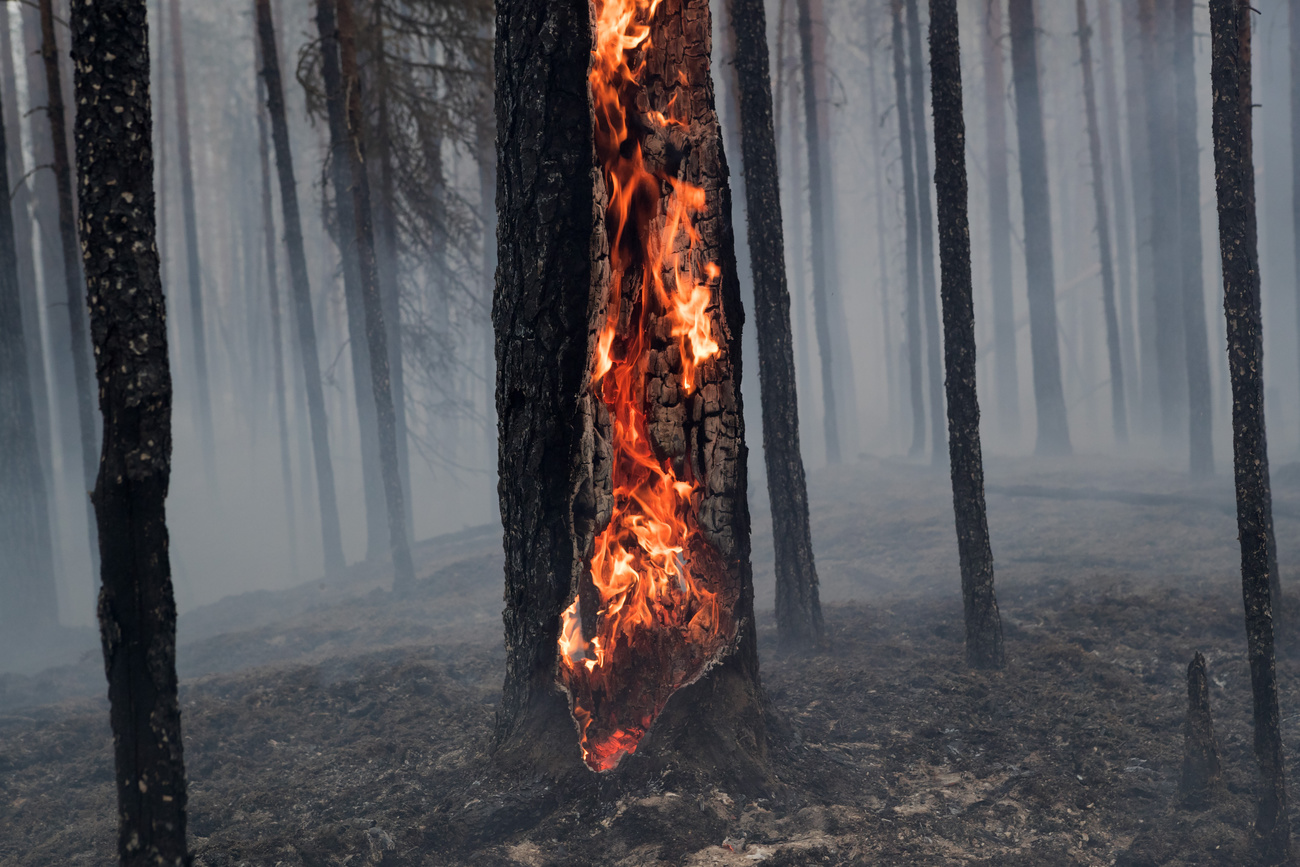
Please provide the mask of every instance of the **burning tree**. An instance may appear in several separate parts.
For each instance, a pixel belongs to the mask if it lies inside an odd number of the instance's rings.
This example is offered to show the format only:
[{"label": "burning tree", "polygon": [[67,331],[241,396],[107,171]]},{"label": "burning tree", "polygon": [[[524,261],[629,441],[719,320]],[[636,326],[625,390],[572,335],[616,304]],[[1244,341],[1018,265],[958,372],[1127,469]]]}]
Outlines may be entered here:
[{"label": "burning tree", "polygon": [[493,317],[497,336],[500,497],[505,530],[507,675],[495,734],[498,758],[564,770],[581,758],[592,771],[609,771],[635,752],[634,768],[659,765],[667,754],[687,756],[695,770],[719,769],[743,788],[763,784],[766,741],[753,626],[744,434],[740,392],[740,309],[727,178],[709,68],[710,18],[705,0],[596,0],[593,34],[588,3],[506,0],[498,4],[497,67],[499,258]]}]

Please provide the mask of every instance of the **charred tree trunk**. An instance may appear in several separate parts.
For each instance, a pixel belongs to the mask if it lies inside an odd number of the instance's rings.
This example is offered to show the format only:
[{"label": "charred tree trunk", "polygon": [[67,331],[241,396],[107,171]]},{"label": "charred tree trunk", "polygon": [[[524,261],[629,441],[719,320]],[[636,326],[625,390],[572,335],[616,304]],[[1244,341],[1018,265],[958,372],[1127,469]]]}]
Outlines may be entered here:
[{"label": "charred tree trunk", "polygon": [[1109,216],[1105,194],[1104,174],[1090,42],[1091,32],[1087,17],[1086,0],[1077,0],[1077,18],[1093,189],[1102,283],[1104,312],[1110,373],[1114,435],[1117,443],[1126,443],[1128,434],[1123,368],[1112,256]]},{"label": "charred tree trunk", "polygon": [[1033,0],[1009,0],[1009,17],[1013,77],[1016,99],[1031,339],[1035,400],[1038,426],[1036,452],[1046,455],[1070,454],[1071,449],[1067,413],[1063,392],[1059,349],[1048,178],[1039,80]]},{"label": "charred tree trunk", "polygon": [[916,184],[915,180],[912,118],[908,109],[906,51],[904,41],[903,0],[893,0],[891,5],[895,92],[901,154],[905,228],[905,270],[907,287],[906,308],[906,327],[910,392],[913,422],[910,454],[915,457],[924,451],[926,436],[923,372],[921,310],[917,221]]},{"label": "charred tree trunk", "polygon": [[[497,73],[499,260],[493,315],[496,331],[501,511],[505,532],[507,671],[494,742],[497,761],[552,773],[580,770],[574,724],[559,688],[561,623],[566,606],[586,598],[579,620],[595,619],[593,556],[597,536],[625,502],[613,490],[620,447],[603,397],[593,389],[600,352],[596,332],[636,327],[634,278],[623,282],[615,273],[633,236],[615,233],[602,160],[622,151],[593,116],[593,93],[584,84],[593,59],[589,3],[504,0],[497,5],[496,69]],[[743,421],[739,384],[741,321],[724,159],[709,70],[709,13],[702,0],[664,0],[652,21],[642,80],[648,109],[686,119],[690,133],[657,125],[634,133],[662,181],[660,193],[671,196],[670,177],[703,190],[699,245],[690,270],[695,279],[708,275],[708,315],[719,352],[697,369],[694,388],[678,384],[680,357],[651,349],[654,374],[646,388],[647,436],[667,467],[695,466],[695,479],[710,480],[695,519],[702,531],[692,550],[693,569],[719,556],[707,578],[722,594],[719,613],[734,625],[734,635],[719,649],[717,662],[671,698],[634,755],[619,765],[618,774],[660,774],[669,761],[694,775],[718,774],[743,791],[762,787],[766,778],[766,743],[753,623]],[[650,223],[661,228],[669,199],[660,199]]]},{"label": "charred tree trunk", "polygon": [[1211,425],[1211,387],[1208,336],[1205,312],[1200,205],[1200,181],[1192,0],[1173,0],[1173,52],[1177,122],[1180,253],[1182,272],[1182,301],[1189,422],[1189,464],[1192,477],[1206,477],[1214,473]]},{"label": "charred tree trunk", "polygon": [[1211,0],[1213,129],[1220,244],[1223,266],[1229,364],[1233,397],[1233,435],[1235,479],[1245,617],[1254,704],[1254,747],[1260,775],[1254,842],[1265,863],[1278,864],[1290,858],[1290,839],[1275,663],[1273,609],[1269,555],[1272,515],[1264,409],[1262,329],[1251,120],[1251,10],[1248,0]]},{"label": "charred tree trunk", "polygon": [[318,495],[325,574],[339,576],[345,567],[332,461],[329,448],[328,433],[308,274],[275,33],[269,0],[255,0],[258,30],[272,139],[275,147],[292,296],[292,302],[299,354],[302,365]]},{"label": "charred tree trunk", "polygon": [[1221,783],[1221,763],[1210,710],[1206,659],[1198,651],[1188,667],[1187,679],[1188,707],[1184,730],[1184,754],[1180,783],[1180,793],[1191,805],[1200,805],[1207,801]]},{"label": "charred tree trunk", "polygon": [[1017,343],[1012,275],[1012,253],[1009,178],[1006,136],[1006,85],[1001,41],[1003,37],[1002,0],[985,0],[986,6],[981,41],[983,52],[988,192],[989,200],[990,276],[993,301],[994,367],[997,386],[999,425],[1003,433],[1018,433],[1020,425]]},{"label": "charred tree trunk", "polygon": [[355,235],[356,255],[375,414],[380,465],[389,532],[395,591],[408,592],[414,585],[415,578],[407,531],[406,505],[399,467],[394,405],[390,375],[387,337],[382,294],[377,272],[372,215],[363,133],[365,126],[361,103],[361,82],[357,70],[351,0],[318,0],[318,25],[321,33],[326,89],[330,102],[339,101],[347,119],[341,131],[331,124],[331,133],[343,132],[346,136],[342,149],[335,143],[334,154],[343,153],[349,162],[350,187],[338,189],[340,210],[346,197],[350,199]]},{"label": "charred tree trunk", "polygon": [[941,464],[945,456],[944,445],[946,434],[943,423],[945,415],[943,393],[943,349],[941,343],[934,260],[934,217],[931,205],[930,187],[931,183],[928,136],[925,121],[925,99],[924,68],[918,0],[905,0],[910,64],[910,111],[912,122],[912,142],[915,152],[920,270],[920,287],[924,319],[930,406],[931,457],[934,464]]},{"label": "charred tree trunk", "polygon": [[[26,330],[25,301],[20,287],[19,264],[11,209],[0,207],[0,637],[0,642],[24,642],[57,624],[58,612],[49,491],[40,453]],[[0,189],[10,190],[6,117],[0,113]]]},{"label": "charred tree trunk", "polygon": [[[272,374],[278,429],[287,525],[293,571],[297,574],[297,545],[296,510],[293,488],[284,359],[279,275],[277,262],[276,243],[266,110],[263,100],[257,111],[259,165],[261,173],[261,201],[267,283],[266,288],[271,316]],[[261,97],[265,97],[261,70],[265,68],[260,43],[255,34],[255,53],[259,78],[257,89]],[[254,26],[256,30],[256,0],[254,0]]]},{"label": "charred tree trunk", "polygon": [[99,527],[102,584],[98,609],[110,701],[118,801],[118,854],[123,867],[190,863],[186,843],[186,791],[175,663],[176,612],[171,579],[165,505],[170,477],[172,392],[165,324],[165,305],[156,253],[147,23],[145,0],[73,0],[71,19],[77,110],[77,173],[81,206],[80,221],[103,425],[103,447],[93,499]]},{"label": "charred tree trunk", "polygon": [[930,61],[936,161],[935,180],[938,215],[947,399],[949,458],[963,591],[967,663],[976,668],[1002,668],[1005,662],[1002,631],[994,587],[994,571],[985,504],[978,396],[976,386],[976,354],[970,250],[964,119],[956,0],[930,0]]},{"label": "charred tree trunk", "polygon": [[809,523],[806,480],[799,442],[798,407],[785,263],[778,166],[772,110],[765,13],[762,0],[729,0],[728,13],[734,36],[747,214],[749,249],[752,257],[765,459],[773,524],[778,632],[783,642],[799,646],[819,642],[824,630]]},{"label": "charred tree trunk", "polygon": [[807,155],[812,249],[813,292],[815,328],[820,355],[827,464],[841,463],[841,445],[839,439],[839,410],[836,392],[836,365],[845,363],[845,359],[837,359],[832,340],[830,301],[833,262],[829,255],[828,236],[835,228],[827,223],[826,199],[833,192],[825,186],[827,167],[823,165],[829,156],[829,150],[822,138],[822,125],[820,113],[826,109],[819,101],[815,63],[813,24],[809,0],[797,0]]},{"label": "charred tree trunk", "polygon": [[215,482],[215,447],[206,343],[202,275],[192,162],[183,34],[180,0],[170,0],[169,18],[178,147],[178,161],[185,239],[194,380],[197,420],[205,470],[210,484]]},{"label": "charred tree trunk", "polygon": [[[347,114],[337,47],[332,0],[317,0],[317,20],[322,42],[322,67],[325,75],[333,77],[333,84],[326,82],[326,102],[329,130],[329,167],[334,196],[334,211],[338,247],[342,262],[348,341],[360,438],[363,491],[367,526],[367,559],[380,557],[385,547],[382,532],[387,520],[376,420],[378,416],[368,344],[363,283],[360,260],[361,253],[357,246],[358,231],[353,192],[355,180],[352,173]],[[327,12],[330,23],[327,30],[320,17]]]},{"label": "charred tree trunk", "polygon": [[[47,112],[52,143],[52,168],[55,176],[58,206],[58,222],[74,378],[76,390],[82,472],[87,492],[92,488],[100,465],[94,443],[96,428],[93,413],[93,390],[86,313],[86,299],[78,257],[80,253],[73,196],[73,177],[69,154],[67,130],[52,0],[40,0],[42,55],[47,93]],[[87,500],[86,505],[92,565],[96,565],[99,550],[92,504]]]}]

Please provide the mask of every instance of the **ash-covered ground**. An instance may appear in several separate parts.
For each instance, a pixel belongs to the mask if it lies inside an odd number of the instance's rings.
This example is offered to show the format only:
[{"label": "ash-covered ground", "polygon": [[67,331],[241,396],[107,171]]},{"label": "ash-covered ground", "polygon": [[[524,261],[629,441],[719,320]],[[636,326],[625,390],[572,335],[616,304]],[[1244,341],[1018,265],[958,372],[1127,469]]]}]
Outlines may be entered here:
[{"label": "ash-covered ground", "polygon": [[[764,685],[770,702],[776,788],[762,799],[684,786],[672,774],[634,790],[612,785],[566,792],[544,779],[507,779],[495,771],[486,753],[505,658],[500,642],[501,562],[499,530],[485,528],[425,542],[416,553],[423,582],[415,599],[392,599],[382,566],[357,566],[344,582],[233,597],[183,616],[178,634],[191,832],[197,865],[567,865],[894,864],[945,865],[1247,864],[1255,772],[1231,478],[1195,484],[1173,469],[1113,458],[989,461],[988,506],[1009,664],[1004,673],[972,673],[963,667],[961,605],[950,492],[945,474],[906,462],[865,459],[851,467],[811,475],[812,517],[829,636],[825,650],[808,656],[781,655],[775,646],[768,518],[756,513],[754,553]],[[0,865],[99,865],[113,861],[115,838],[111,745],[101,663],[93,634],[83,629],[51,639],[81,654],[80,661],[31,674],[0,675]],[[1291,770],[1300,737],[1300,610],[1300,466],[1274,468],[1275,513],[1287,606],[1280,628],[1282,717]],[[1187,662],[1198,649],[1209,658],[1212,705],[1225,768],[1225,788],[1209,808],[1184,808],[1178,797]]]}]

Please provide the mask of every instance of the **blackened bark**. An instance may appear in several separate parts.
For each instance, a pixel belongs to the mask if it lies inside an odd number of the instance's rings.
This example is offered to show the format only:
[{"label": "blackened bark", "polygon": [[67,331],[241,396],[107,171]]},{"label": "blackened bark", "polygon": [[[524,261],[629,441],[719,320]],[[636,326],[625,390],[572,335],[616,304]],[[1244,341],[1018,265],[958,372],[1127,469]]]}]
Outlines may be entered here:
[{"label": "blackened bark", "polygon": [[77,111],[76,140],[81,232],[103,423],[103,450],[93,498],[101,543],[100,627],[109,689],[119,811],[118,854],[123,867],[190,864],[186,843],[186,793],[175,663],[176,612],[170,571],[165,504],[170,479],[172,390],[165,323],[165,305],[156,250],[146,0],[73,0],[71,18]]},{"label": "blackened bark", "polygon": [[1180,783],[1180,792],[1185,799],[1193,804],[1204,803],[1221,783],[1221,763],[1210,710],[1206,659],[1197,651],[1188,667],[1187,678],[1188,705],[1184,729],[1184,753]]},{"label": "blackened bark", "polygon": [[[594,119],[586,79],[592,48],[590,5],[584,1],[501,0],[496,7],[499,257],[493,315],[496,337],[500,497],[505,549],[507,670],[494,741],[497,760],[561,774],[581,770],[573,722],[555,682],[561,613],[588,577],[601,503],[609,519],[609,420],[602,420],[590,384],[598,322],[605,316],[611,278],[603,172],[594,161]],[[651,404],[652,416],[666,434],[675,422],[691,463],[710,484],[699,514],[699,524],[727,565],[727,576],[739,591],[735,608],[736,640],[702,678],[673,697],[635,754],[613,773],[660,774],[669,761],[691,774],[720,776],[742,791],[766,786],[766,741],[753,621],[743,419],[739,385],[741,312],[730,221],[731,208],[709,69],[710,19],[703,0],[664,0],[652,24],[645,78],[649,109],[664,110],[671,98],[691,131],[678,177],[703,189],[707,211],[696,219],[702,261],[716,261],[722,272],[710,309],[721,352],[703,368],[697,395],[711,394],[674,422],[666,405]]]},{"label": "blackened bark", "polygon": [[1003,31],[1002,0],[986,0],[984,19],[981,27],[984,71],[984,102],[986,121],[986,152],[989,211],[990,275],[993,305],[994,367],[997,386],[999,426],[1004,433],[1017,433],[1020,425],[1020,415],[1017,346],[1012,273],[1012,250],[1008,158],[1006,135],[1006,86],[1002,47]]},{"label": "blackened bark", "polygon": [[1045,455],[1063,455],[1071,452],[1066,405],[1064,401],[1059,350],[1048,177],[1039,80],[1033,0],[1009,0],[1009,18],[1023,206],[1024,234],[1034,388],[1038,427],[1036,452]]},{"label": "blackened bark", "polygon": [[1077,0],[1077,22],[1083,80],[1095,213],[1102,281],[1103,301],[1109,363],[1114,435],[1117,443],[1127,443],[1127,416],[1115,286],[1114,265],[1112,259],[1109,213],[1106,200],[1101,145],[1091,51],[1091,29],[1088,23],[1086,0]]},{"label": "blackened bark", "polygon": [[910,454],[915,457],[924,451],[926,441],[920,288],[917,225],[916,185],[915,181],[912,118],[908,108],[906,50],[904,42],[903,0],[893,0],[891,5],[895,92],[901,155],[905,229],[906,335],[908,356],[909,382],[913,422]]},{"label": "blackened bark", "polygon": [[[268,135],[265,102],[261,99],[257,112],[259,165],[261,173],[261,198],[265,261],[267,272],[266,288],[271,316],[272,372],[282,470],[282,480],[291,559],[294,573],[297,574],[297,544],[296,511],[293,489],[283,344],[279,273],[278,269]],[[260,77],[256,86],[260,96],[264,96],[262,89],[265,85],[260,72],[265,66],[260,45],[255,33],[256,74]],[[256,0],[254,0],[254,27],[256,31]]]},{"label": "blackened bark", "polygon": [[917,225],[919,241],[920,287],[924,320],[930,406],[931,457],[934,464],[941,464],[945,455],[944,444],[946,433],[944,428],[943,363],[934,263],[934,217],[931,205],[930,187],[931,183],[928,136],[925,123],[924,70],[918,0],[905,0],[910,70],[910,111],[912,122],[912,142],[915,154],[915,177],[917,185]]},{"label": "blackened bark", "polygon": [[[49,493],[40,455],[25,318],[13,221],[10,209],[0,207],[0,642],[24,642],[57,623],[57,603]],[[10,189],[6,113],[0,115],[0,190]]]},{"label": "blackened bark", "polygon": [[1177,122],[1176,136],[1178,155],[1180,258],[1182,270],[1182,303],[1189,420],[1189,464],[1192,477],[1205,477],[1214,473],[1211,425],[1211,387],[1208,337],[1205,311],[1201,229],[1199,156],[1194,53],[1193,0],[1173,0],[1173,52]]},{"label": "blackened bark", "polygon": [[[350,164],[351,188],[350,193],[356,238],[356,250],[375,410],[380,463],[394,573],[394,590],[407,593],[414,585],[415,577],[407,533],[406,500],[399,467],[394,404],[382,294],[377,271],[368,171],[365,163],[364,122],[361,101],[361,82],[357,69],[351,0],[319,0],[318,24],[322,33],[326,86],[330,97],[345,102],[347,139],[344,149]],[[337,50],[337,74],[331,75],[331,53]]]},{"label": "blackened bark", "polygon": [[357,243],[358,231],[353,191],[354,182],[349,144],[348,120],[335,33],[333,5],[329,4],[329,34],[319,20],[326,3],[317,1],[318,29],[321,35],[322,70],[326,78],[326,102],[330,143],[329,170],[333,192],[336,238],[342,262],[345,304],[354,395],[359,427],[363,491],[367,531],[366,559],[380,557],[385,547],[382,532],[387,520],[376,420],[378,415],[373,384],[374,377],[368,347],[363,280]]},{"label": "blackened bark", "polygon": [[828,248],[828,236],[836,227],[826,224],[826,199],[833,192],[826,188],[827,167],[822,164],[828,157],[828,149],[822,139],[822,124],[819,114],[826,109],[819,103],[815,63],[813,24],[809,0],[797,0],[805,119],[805,137],[807,149],[810,220],[811,224],[814,316],[816,336],[820,353],[826,454],[829,465],[841,462],[841,447],[839,439],[839,411],[835,386],[837,374],[836,364],[845,362],[835,358],[831,334],[830,289],[832,262]]},{"label": "blackened bark", "polygon": [[[76,398],[77,417],[80,433],[80,447],[83,478],[87,490],[93,488],[99,464],[95,445],[96,427],[93,415],[93,392],[90,354],[87,336],[85,292],[78,258],[80,254],[73,196],[73,178],[70,158],[52,0],[40,0],[41,45],[47,95],[47,112],[52,143],[52,168],[55,176],[58,207],[58,223]],[[88,531],[93,564],[99,550],[92,505],[87,501]]]},{"label": "blackened bark", "polygon": [[773,122],[765,12],[761,0],[728,0],[728,15],[734,35],[749,243],[754,284],[754,312],[757,330],[764,448],[773,523],[778,633],[784,643],[800,645],[820,642],[824,630],[810,530],[805,473],[799,444],[798,407],[784,250],[778,164]]},{"label": "blackened bark", "polygon": [[1254,842],[1265,862],[1277,865],[1290,857],[1290,840],[1275,664],[1273,606],[1270,584],[1269,551],[1272,516],[1264,406],[1262,325],[1251,125],[1251,28],[1249,0],[1211,0],[1213,132],[1229,366],[1233,397],[1234,469],[1246,628],[1254,705],[1254,747],[1260,775]]},{"label": "blackened bark", "polygon": [[976,386],[976,356],[965,153],[965,133],[956,0],[930,0],[930,61],[935,144],[935,182],[937,201],[944,333],[949,457],[964,602],[967,663],[976,668],[1001,668],[1005,663],[1001,625],[994,587],[994,571],[985,504],[978,396]]},{"label": "blackened bark", "polygon": [[181,200],[185,237],[188,294],[194,371],[195,402],[198,415],[197,419],[205,469],[209,482],[215,482],[215,447],[206,344],[202,274],[193,173],[182,23],[180,0],[170,0],[169,20],[175,103]]},{"label": "blackened bark", "polygon": [[345,568],[332,462],[330,452],[309,279],[301,226],[301,222],[274,27],[269,0],[256,0],[257,23],[263,66],[261,71],[266,85],[267,106],[275,150],[292,294],[292,302],[299,354],[302,365],[318,495],[325,574],[339,576]]}]

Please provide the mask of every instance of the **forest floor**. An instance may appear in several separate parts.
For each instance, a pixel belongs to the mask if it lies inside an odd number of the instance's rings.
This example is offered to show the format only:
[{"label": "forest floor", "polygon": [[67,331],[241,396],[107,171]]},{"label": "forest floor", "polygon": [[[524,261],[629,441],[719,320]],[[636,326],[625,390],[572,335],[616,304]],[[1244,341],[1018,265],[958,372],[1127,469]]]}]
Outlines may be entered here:
[{"label": "forest floor", "polygon": [[[488,527],[427,541],[416,552],[422,583],[414,598],[393,600],[382,567],[359,565],[343,581],[233,597],[183,616],[179,637],[191,838],[201,867],[352,865],[924,865],[1238,865],[1247,863],[1255,771],[1231,477],[1194,484],[1172,469],[1134,461],[1082,457],[1056,464],[1026,459],[989,461],[989,511],[1009,666],[998,673],[972,673],[963,666],[961,608],[949,489],[944,473],[906,462],[866,459],[851,467],[811,474],[812,513],[828,630],[827,646],[811,656],[782,656],[775,647],[768,518],[755,514],[755,564],[763,681],[771,705],[774,771],[780,783],[764,798],[679,787],[671,776],[639,788],[608,787],[599,795],[552,790],[547,780],[504,780],[486,754],[505,659],[500,640],[500,531]],[[0,866],[109,864],[115,840],[111,746],[98,650],[92,645],[78,662],[28,675],[0,675]],[[1178,799],[1186,666],[1196,649],[1207,655],[1226,785],[1208,809],[1188,809]],[[1300,465],[1273,471],[1285,590],[1300,596]],[[1292,770],[1300,747],[1300,652],[1278,661],[1284,735]],[[1288,605],[1283,637],[1300,631],[1300,606]]]}]

